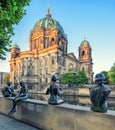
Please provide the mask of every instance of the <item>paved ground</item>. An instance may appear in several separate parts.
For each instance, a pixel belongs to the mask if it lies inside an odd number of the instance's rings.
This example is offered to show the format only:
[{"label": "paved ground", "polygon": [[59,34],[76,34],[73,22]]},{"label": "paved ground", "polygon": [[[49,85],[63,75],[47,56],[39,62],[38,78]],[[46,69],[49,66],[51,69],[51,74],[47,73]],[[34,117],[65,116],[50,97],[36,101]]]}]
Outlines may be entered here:
[{"label": "paved ground", "polygon": [[0,115],[0,130],[40,130],[38,129],[33,127],[27,124],[21,122],[14,119],[1,114]]}]

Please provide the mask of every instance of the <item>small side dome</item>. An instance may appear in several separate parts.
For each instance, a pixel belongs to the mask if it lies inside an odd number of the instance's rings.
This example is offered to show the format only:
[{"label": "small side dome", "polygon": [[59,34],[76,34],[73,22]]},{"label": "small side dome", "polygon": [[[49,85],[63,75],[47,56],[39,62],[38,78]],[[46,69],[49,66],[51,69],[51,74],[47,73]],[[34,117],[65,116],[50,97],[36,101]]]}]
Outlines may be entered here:
[{"label": "small side dome", "polygon": [[88,41],[85,39],[83,39],[85,40],[81,42],[81,46],[87,45],[90,46]]},{"label": "small side dome", "polygon": [[86,46],[90,48],[91,48],[89,43],[84,36],[84,41],[81,42],[80,48]]},{"label": "small side dome", "polygon": [[20,47],[16,44],[14,44],[11,49],[15,48],[20,50]]},{"label": "small side dome", "polygon": [[11,48],[10,53],[11,51],[11,58],[17,58],[20,54],[20,49],[18,45],[16,44],[14,44]]}]

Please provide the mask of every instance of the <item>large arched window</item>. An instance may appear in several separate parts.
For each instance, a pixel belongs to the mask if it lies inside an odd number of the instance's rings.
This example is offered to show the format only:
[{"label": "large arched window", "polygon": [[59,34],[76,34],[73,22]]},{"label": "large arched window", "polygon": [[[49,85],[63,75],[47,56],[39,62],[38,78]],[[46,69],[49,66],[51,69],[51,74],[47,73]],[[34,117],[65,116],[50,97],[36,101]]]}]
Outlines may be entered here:
[{"label": "large arched window", "polygon": [[51,41],[54,42],[54,38],[52,38]]},{"label": "large arched window", "polygon": [[34,49],[36,49],[36,42],[34,40]]},{"label": "large arched window", "polygon": [[47,48],[47,38],[44,38],[44,48]]},{"label": "large arched window", "polygon": [[42,75],[42,69],[39,69],[39,74]]},{"label": "large arched window", "polygon": [[40,40],[40,43],[42,43],[42,37]]},{"label": "large arched window", "polygon": [[55,62],[54,58],[53,57],[52,60],[52,66]]},{"label": "large arched window", "polygon": [[13,69],[13,66],[11,64],[10,66],[10,70],[12,73]]},{"label": "large arched window", "polygon": [[32,75],[33,77],[33,66],[31,64],[28,68],[28,74],[27,75],[31,77]]},{"label": "large arched window", "polygon": [[82,51],[81,55],[84,56],[85,55],[85,51]]},{"label": "large arched window", "polygon": [[54,38],[52,37],[51,41],[51,45],[54,45]]},{"label": "large arched window", "polygon": [[48,37],[47,39],[47,47],[49,47],[50,46],[49,39]]},{"label": "large arched window", "polygon": [[41,67],[43,63],[41,59],[39,61],[39,67]]},{"label": "large arched window", "polygon": [[48,79],[46,77],[46,83],[48,83]]},{"label": "large arched window", "polygon": [[48,74],[48,69],[46,67],[45,72],[45,74]]},{"label": "large arched window", "polygon": [[48,63],[48,59],[45,59],[45,64],[47,67]]}]

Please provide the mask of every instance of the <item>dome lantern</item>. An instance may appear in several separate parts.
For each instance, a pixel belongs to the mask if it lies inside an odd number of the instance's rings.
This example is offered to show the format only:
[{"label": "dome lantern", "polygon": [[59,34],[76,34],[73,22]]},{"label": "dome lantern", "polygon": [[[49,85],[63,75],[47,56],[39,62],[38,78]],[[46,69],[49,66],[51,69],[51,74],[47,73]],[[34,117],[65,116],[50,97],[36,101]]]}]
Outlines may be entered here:
[{"label": "dome lantern", "polygon": [[46,17],[51,17],[50,10],[50,9],[49,7],[46,15]]}]

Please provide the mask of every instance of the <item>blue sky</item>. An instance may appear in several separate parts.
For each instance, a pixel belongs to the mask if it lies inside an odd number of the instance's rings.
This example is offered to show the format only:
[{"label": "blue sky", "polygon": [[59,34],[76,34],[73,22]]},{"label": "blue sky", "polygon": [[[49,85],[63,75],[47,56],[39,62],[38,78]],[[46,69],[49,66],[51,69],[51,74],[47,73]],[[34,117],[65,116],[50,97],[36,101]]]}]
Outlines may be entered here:
[{"label": "blue sky", "polygon": [[[12,38],[13,44],[17,43],[20,47],[22,51],[29,50],[29,40],[30,30],[34,28],[35,23],[46,16],[47,11],[48,7],[48,3],[50,3],[50,8],[52,17],[58,21],[61,25],[63,27],[64,31],[67,35],[68,43],[68,52],[73,52],[76,56],[78,59],[78,48],[83,40],[85,36],[87,41],[88,40],[92,48],[93,67],[94,74],[95,74],[104,70],[106,71],[110,70],[110,69],[115,61],[115,8],[115,0],[31,0],[30,6],[26,7],[27,13],[20,22],[19,24],[14,26],[14,30],[15,34]],[[2,71],[6,72],[10,70],[8,59],[9,61],[11,55],[7,54],[7,60],[5,61],[0,61],[0,71]]]}]

